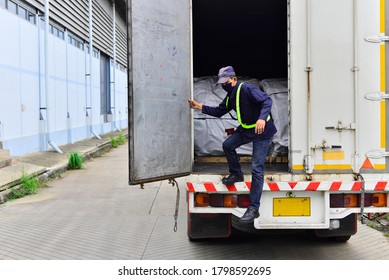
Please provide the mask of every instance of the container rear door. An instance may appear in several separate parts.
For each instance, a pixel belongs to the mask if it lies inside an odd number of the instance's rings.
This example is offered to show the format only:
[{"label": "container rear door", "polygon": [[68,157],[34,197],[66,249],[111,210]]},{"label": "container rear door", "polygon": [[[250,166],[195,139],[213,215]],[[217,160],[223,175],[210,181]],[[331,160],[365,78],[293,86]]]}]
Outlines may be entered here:
[{"label": "container rear door", "polygon": [[162,2],[158,0],[133,0],[128,2],[128,24],[129,90],[129,180],[130,184],[136,184],[189,175],[192,166],[191,113],[187,101],[191,96],[192,81],[191,58],[191,13],[190,0],[166,0]]},{"label": "container rear door", "polygon": [[[380,157],[385,151],[387,144],[387,132],[385,126],[387,115],[384,99],[379,100],[385,90],[385,42],[371,43],[365,39],[371,36],[377,37],[384,32],[385,0],[356,1],[352,0],[309,0],[304,1],[292,0],[290,4],[290,63],[291,145],[292,171],[310,170],[316,173],[357,173],[361,168],[363,172],[384,172],[388,171],[384,157]],[[307,162],[311,162],[312,166],[306,166]],[[377,102],[371,98],[376,97]]]}]

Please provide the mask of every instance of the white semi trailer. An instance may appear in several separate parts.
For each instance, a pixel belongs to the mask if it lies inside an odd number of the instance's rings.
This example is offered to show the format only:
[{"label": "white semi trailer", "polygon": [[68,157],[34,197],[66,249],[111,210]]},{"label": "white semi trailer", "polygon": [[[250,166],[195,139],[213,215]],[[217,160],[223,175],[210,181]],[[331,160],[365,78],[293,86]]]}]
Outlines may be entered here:
[{"label": "white semi trailer", "polygon": [[[386,85],[389,81],[387,71],[389,24],[389,0],[211,0],[147,0],[130,0],[128,4],[129,110],[129,182],[133,184],[187,176],[188,238],[193,239],[229,236],[233,227],[243,230],[292,229],[308,230],[321,237],[330,237],[344,241],[357,232],[357,214],[389,212],[389,152],[388,122],[389,102]],[[216,171],[211,167],[195,169],[193,116],[186,101],[193,97],[193,78],[217,74],[218,69],[227,65],[233,65],[238,75],[249,76],[257,79],[286,78],[288,82],[288,109],[283,113],[288,115],[288,152],[286,164],[278,166],[273,164],[266,171],[259,218],[244,229],[237,221],[247,209],[251,178],[250,172],[246,172],[245,181],[228,187],[221,183],[223,172]]]}]

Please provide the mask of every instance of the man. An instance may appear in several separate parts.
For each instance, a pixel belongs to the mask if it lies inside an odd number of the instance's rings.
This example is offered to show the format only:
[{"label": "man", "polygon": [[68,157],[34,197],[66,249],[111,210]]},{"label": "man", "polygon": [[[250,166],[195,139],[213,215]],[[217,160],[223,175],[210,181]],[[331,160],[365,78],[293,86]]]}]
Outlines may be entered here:
[{"label": "man", "polygon": [[253,143],[252,166],[252,181],[250,193],[250,204],[245,213],[240,219],[240,223],[252,223],[254,219],[259,217],[259,213],[260,199],[262,194],[264,178],[264,164],[272,136],[277,132],[270,114],[272,101],[270,97],[252,84],[239,82],[232,66],[228,66],[220,69],[217,83],[220,84],[227,94],[223,101],[216,107],[212,107],[201,104],[194,100],[188,100],[191,108],[201,110],[202,113],[216,117],[220,117],[232,110],[236,112],[239,124],[236,130],[223,143],[223,149],[226,156],[230,172],[229,176],[222,179],[222,184],[229,185],[243,181],[243,175],[236,150],[238,147],[251,142]]}]

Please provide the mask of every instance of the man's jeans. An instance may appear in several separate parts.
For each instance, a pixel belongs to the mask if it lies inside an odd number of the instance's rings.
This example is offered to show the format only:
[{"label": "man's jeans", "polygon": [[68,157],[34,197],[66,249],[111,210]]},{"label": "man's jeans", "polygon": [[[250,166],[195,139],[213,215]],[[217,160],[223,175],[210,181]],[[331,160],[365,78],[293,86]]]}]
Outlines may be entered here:
[{"label": "man's jeans", "polygon": [[271,140],[271,138],[267,139],[261,139],[260,135],[252,133],[254,131],[247,131],[238,128],[232,135],[223,142],[223,149],[226,156],[229,168],[229,173],[243,176],[243,175],[236,150],[238,147],[251,142],[253,143],[252,166],[252,181],[250,193],[250,203],[249,207],[256,209],[259,209],[261,196],[262,194],[264,179],[264,164]]}]

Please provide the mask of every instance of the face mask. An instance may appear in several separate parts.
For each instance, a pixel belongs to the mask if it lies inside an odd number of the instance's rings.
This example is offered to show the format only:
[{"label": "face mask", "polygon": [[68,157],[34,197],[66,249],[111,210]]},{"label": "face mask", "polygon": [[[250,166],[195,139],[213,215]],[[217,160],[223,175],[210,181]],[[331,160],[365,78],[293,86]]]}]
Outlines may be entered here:
[{"label": "face mask", "polygon": [[222,85],[222,87],[228,94],[231,90],[232,91],[233,88],[232,83],[229,83],[225,85]]}]

